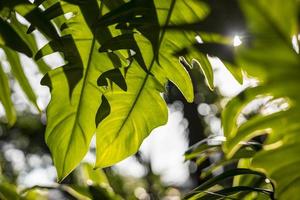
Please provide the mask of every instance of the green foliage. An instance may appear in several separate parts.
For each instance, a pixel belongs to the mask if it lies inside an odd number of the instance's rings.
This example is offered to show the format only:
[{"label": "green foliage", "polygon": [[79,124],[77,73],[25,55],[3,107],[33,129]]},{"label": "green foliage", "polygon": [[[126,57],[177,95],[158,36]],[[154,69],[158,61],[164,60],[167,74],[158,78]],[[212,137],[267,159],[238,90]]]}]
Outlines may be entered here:
[{"label": "green foliage", "polygon": [[16,78],[23,90],[29,100],[30,101],[35,105],[37,109],[39,109],[37,104],[36,103],[36,96],[32,88],[31,87],[29,82],[24,72],[21,64],[20,59],[17,53],[7,48],[5,48],[3,49],[9,62],[11,67],[12,75]]},{"label": "green foliage", "polygon": [[[183,47],[189,43],[194,37],[194,33],[187,37],[168,33],[164,27],[161,31],[159,26],[165,26],[182,18],[186,14],[182,12],[175,12],[175,10],[190,9],[183,1],[175,5],[175,1],[162,3],[149,1],[134,1],[125,4],[121,1],[117,3],[100,2],[92,0],[86,3],[74,1],[66,2],[50,1],[44,1],[45,11],[28,2],[21,6],[16,2],[4,1],[3,6],[16,12],[21,15],[31,23],[27,33],[31,32],[36,28],[49,39],[49,43],[37,52],[34,59],[38,60],[54,52],[61,52],[66,60],[66,64],[47,73],[41,82],[51,89],[52,98],[47,110],[47,118],[46,141],[52,153],[59,180],[65,178],[80,162],[88,150],[91,139],[96,131],[97,145],[97,156],[96,167],[104,167],[109,166],[135,153],[146,136],[156,127],[164,124],[167,120],[167,108],[160,94],[164,89],[166,83],[169,79],[178,86],[189,102],[193,101],[193,93],[191,81],[186,70],[182,67],[170,48]],[[198,16],[192,13],[187,19],[191,21],[198,19]],[[182,44],[173,43],[173,37],[182,39]],[[73,13],[69,20],[62,15],[66,13]],[[23,84],[24,91],[28,93],[27,87]],[[54,30],[54,24],[61,30]],[[203,9],[196,4],[194,6],[199,9]],[[118,24],[115,29],[111,24]],[[140,116],[143,109],[144,116]],[[134,32],[139,30],[140,34]],[[33,99],[31,94],[29,99]]]},{"label": "green foliage", "polygon": [[[187,159],[197,158],[199,164],[211,154],[222,152],[225,157],[207,173],[232,161],[240,164],[248,161],[246,174],[265,174],[275,185],[275,198],[284,199],[298,199],[296,189],[300,187],[298,167],[299,161],[299,141],[298,137],[299,101],[299,2],[295,0],[288,0],[284,2],[277,0],[228,0],[224,1],[176,0],[163,1],[157,0],[106,1],[88,0],[50,0],[30,2],[25,0],[3,0],[0,4],[0,44],[10,64],[12,73],[31,102],[36,105],[36,97],[23,71],[17,51],[37,60],[40,71],[46,74],[40,83],[48,86],[51,91],[51,100],[47,108],[46,142],[50,149],[57,171],[59,181],[63,180],[80,162],[88,151],[91,139],[95,134],[97,143],[95,168],[108,167],[137,152],[142,142],[153,129],[166,123],[167,119],[167,107],[161,95],[165,90],[168,81],[174,82],[188,102],[192,102],[194,98],[191,80],[188,73],[190,66],[200,68],[205,76],[209,87],[213,90],[213,70],[207,56],[219,57],[236,79],[242,84],[243,73],[258,80],[258,85],[247,89],[235,97],[227,104],[222,113],[222,123],[226,141],[212,147],[202,142],[186,154]],[[254,185],[256,178],[235,178],[233,187],[219,189],[216,193],[223,198],[238,194],[255,192],[268,194],[273,198],[273,191],[260,180]],[[261,113],[239,124],[238,120],[247,105],[259,97],[270,97],[269,104],[274,104],[279,108],[271,113]],[[9,124],[13,125],[16,120],[16,112],[10,97],[9,79],[0,65],[0,100],[4,107]],[[203,190],[207,190],[230,172],[226,172],[203,184],[193,198],[219,199],[213,193],[203,194]],[[41,58],[59,51],[65,60],[65,64],[50,71]],[[43,48],[37,49],[34,37],[29,34],[36,29],[49,40]],[[243,45],[234,47],[230,38],[234,32],[241,34]],[[267,139],[253,148],[252,138],[267,134]],[[16,19],[16,13],[26,19],[30,25],[26,28]],[[240,169],[236,169],[232,174],[239,175]],[[196,41],[195,36],[199,37],[204,42]]]},{"label": "green foliage", "polygon": [[[299,152],[296,136],[299,131],[298,123],[299,115],[299,97],[298,93],[299,77],[297,73],[299,65],[299,55],[293,47],[292,38],[298,36],[297,28],[298,22],[297,14],[298,2],[291,0],[283,4],[279,1],[254,1],[252,2],[242,1],[241,5],[248,20],[249,31],[254,37],[249,46],[241,47],[237,54],[237,58],[245,71],[251,76],[259,78],[261,82],[257,87],[248,89],[231,101],[225,109],[223,113],[224,130],[227,140],[223,146],[226,154],[229,158],[238,150],[241,142],[246,141],[256,136],[268,133],[268,137],[264,145],[263,150],[259,152],[254,156],[250,166],[263,172],[276,183],[276,197],[280,199],[297,199],[295,189],[299,187],[299,173],[290,166],[297,166],[298,160],[297,152]],[[284,103],[290,107],[274,113],[258,116],[251,119],[239,126],[236,125],[236,118],[246,105],[259,96],[273,96],[271,101],[281,98],[285,98]],[[274,10],[280,10],[283,15]]]},{"label": "green foliage", "polygon": [[1,66],[0,69],[0,82],[1,80],[0,89],[1,87],[0,99],[4,107],[6,113],[7,119],[10,125],[14,124],[16,120],[16,112],[13,106],[12,102],[10,98],[11,94],[10,92],[9,81],[6,75]]},{"label": "green foliage", "polygon": [[[201,178],[206,181],[186,195],[184,199],[217,199],[221,198],[236,199],[274,199],[274,186],[272,182],[265,183],[267,179],[264,173],[249,169],[252,157],[262,148],[262,144],[255,142],[244,142],[240,149],[230,158],[225,157],[222,147],[223,140],[218,137],[210,137],[192,146],[186,153],[185,157],[189,160],[196,159],[196,163],[199,165],[211,157],[222,155],[220,159],[201,171]],[[233,165],[233,169],[220,172],[224,169],[228,168]],[[211,177],[214,173],[219,175]],[[231,184],[231,188],[227,186]],[[228,182],[233,182],[229,184]]]},{"label": "green foliage", "polygon": [[[299,131],[298,121],[299,117],[299,96],[298,94],[299,76],[297,72],[299,67],[298,40],[298,1],[288,1],[284,4],[280,1],[265,1],[241,1],[240,4],[247,21],[249,36],[245,37],[244,44],[235,50],[235,60],[249,76],[254,77],[259,80],[258,86],[247,89],[230,101],[226,106],[222,115],[222,121],[226,140],[222,146],[225,155],[227,160],[234,160],[239,151],[243,148],[244,143],[260,135],[267,135],[267,138],[263,145],[261,150],[251,155],[248,167],[265,173],[275,184],[275,199],[297,199],[297,191],[299,187],[299,174],[296,170],[298,163],[298,137],[296,136]],[[259,114],[242,123],[238,123],[238,119],[242,114],[245,107],[254,100],[260,97],[271,97],[267,105],[273,104],[277,106],[277,110],[264,114]]]},{"label": "green foliage", "polygon": [[[72,12],[77,14],[72,18],[62,22],[67,28],[62,29],[62,37],[58,40],[53,40],[40,51],[44,55],[51,53],[49,46],[54,50],[63,52],[68,63],[64,66],[51,71],[41,82],[51,88],[52,98],[47,110],[48,122],[46,133],[46,140],[54,158],[54,162],[58,170],[58,175],[60,180],[70,173],[82,159],[88,150],[90,141],[96,130],[97,148],[97,156],[96,167],[104,167],[109,166],[135,153],[143,140],[154,128],[165,123],[167,119],[167,112],[165,103],[160,95],[167,80],[170,79],[178,85],[190,101],[194,98],[189,77],[177,61],[172,70],[168,58],[162,58],[161,63],[167,63],[168,65],[159,64],[156,60],[158,50],[154,51],[154,39],[149,42],[142,37],[131,32],[119,35],[122,31],[109,29],[108,24],[117,22],[105,21],[107,15],[103,15],[103,20],[98,20],[99,14],[107,12],[108,6],[103,3],[99,5],[96,1],[92,1],[82,5],[61,4],[65,12]],[[116,10],[108,15],[118,15],[120,11]],[[112,112],[105,120],[104,118],[108,111]],[[140,117],[142,109],[145,115]],[[78,52],[78,56],[74,56],[74,52]],[[129,50],[136,51],[134,55]],[[160,43],[164,42],[162,36]],[[128,6],[136,6],[134,3]],[[126,78],[126,86],[123,82]],[[110,82],[104,82],[107,78]],[[154,7],[151,12],[155,12]],[[135,46],[130,45],[135,42]],[[98,27],[94,28],[95,23]]]}]

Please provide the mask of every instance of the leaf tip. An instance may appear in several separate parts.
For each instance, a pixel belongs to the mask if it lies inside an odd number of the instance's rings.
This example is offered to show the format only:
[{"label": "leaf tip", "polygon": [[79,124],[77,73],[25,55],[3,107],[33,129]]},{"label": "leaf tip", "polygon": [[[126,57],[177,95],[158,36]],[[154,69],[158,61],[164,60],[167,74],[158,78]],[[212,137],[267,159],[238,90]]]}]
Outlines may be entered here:
[{"label": "leaf tip", "polygon": [[210,62],[206,56],[201,56],[199,61],[196,59],[192,59],[191,63],[192,67],[192,68],[196,68],[200,69],[205,77],[205,80],[208,87],[211,91],[214,91],[214,76],[212,67],[210,63]]}]

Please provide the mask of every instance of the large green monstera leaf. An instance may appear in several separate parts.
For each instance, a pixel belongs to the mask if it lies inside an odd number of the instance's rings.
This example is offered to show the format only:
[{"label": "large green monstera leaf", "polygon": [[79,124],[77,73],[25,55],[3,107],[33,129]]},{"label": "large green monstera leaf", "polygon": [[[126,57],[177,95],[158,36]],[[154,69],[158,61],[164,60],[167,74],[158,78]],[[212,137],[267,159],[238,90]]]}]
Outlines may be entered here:
[{"label": "large green monstera leaf", "polygon": [[[195,35],[181,35],[163,30],[158,40],[160,49],[158,50],[155,44],[155,40],[147,39],[138,34],[134,34],[131,38],[127,35],[123,35],[123,39],[129,43],[134,38],[147,69],[145,70],[138,66],[139,61],[137,57],[128,70],[125,79],[128,87],[127,91],[113,89],[109,90],[104,94],[111,106],[111,114],[101,122],[97,130],[96,136],[97,140],[97,156],[96,167],[102,167],[109,166],[131,155],[137,151],[144,138],[148,136],[152,129],[167,122],[167,112],[165,103],[159,93],[164,91],[164,86],[167,80],[171,80],[183,93],[186,98],[189,102],[193,101],[193,92],[189,75],[179,63],[179,59],[171,54],[174,49],[183,47],[185,45],[189,44],[191,40],[195,40]],[[184,9],[187,7],[182,6],[183,1],[178,1],[178,5],[174,2],[155,2],[157,7],[161,8],[165,8],[165,13],[160,13],[159,22],[162,24],[176,23],[179,18],[184,16],[184,13],[178,12],[179,8]],[[114,44],[108,43],[108,48],[114,48]],[[192,19],[198,19],[195,14]],[[175,38],[180,42],[174,43]],[[150,25],[155,28],[155,24]],[[115,50],[120,49],[116,46]]]},{"label": "large green monstera leaf", "polygon": [[[119,2],[114,4],[105,1],[101,2],[90,0],[86,2],[75,1],[59,2],[62,13],[73,13],[72,18],[66,19],[60,15],[54,20],[61,31],[61,36],[57,39],[53,39],[36,54],[34,58],[38,59],[54,52],[62,52],[67,64],[50,72],[43,78],[42,83],[50,86],[52,98],[47,109],[47,119],[46,141],[51,151],[58,174],[58,179],[62,180],[74,169],[87,153],[92,136],[96,133],[97,148],[96,167],[105,167],[110,166],[135,153],[143,141],[153,129],[167,123],[167,107],[161,95],[168,80],[177,85],[189,102],[193,101],[193,91],[190,78],[186,70],[179,62],[179,58],[173,55],[174,49],[183,47],[196,38],[194,33],[186,36],[172,33],[161,27],[180,19],[185,14],[174,10],[191,9],[184,1],[178,1],[178,7],[175,1],[164,2],[140,1],[132,1],[128,3]],[[139,25],[139,21],[131,20],[132,14],[136,15],[144,20],[149,20],[149,24]],[[188,17],[191,21],[200,19],[195,13]],[[201,6],[195,7],[197,11],[204,12]],[[55,3],[50,4],[47,0],[48,11]],[[158,19],[158,10],[164,10]],[[128,22],[132,27],[122,27]],[[175,43],[175,39],[181,42]]]},{"label": "large green monstera leaf", "polygon": [[[216,45],[210,34],[224,34],[224,24],[215,29],[209,29],[207,25],[214,17],[216,10],[212,11],[208,18],[210,2],[195,0],[190,1],[184,0],[155,1],[151,0],[114,1],[82,0],[43,0],[32,3],[25,0],[19,1],[12,1],[6,0],[1,3],[1,24],[6,29],[1,29],[1,45],[33,57],[37,62],[42,73],[47,73],[40,83],[49,86],[51,93],[51,100],[47,108],[47,115],[46,142],[50,148],[60,181],[66,177],[79,163],[83,159],[89,148],[91,139],[96,133],[97,149],[95,167],[107,167],[135,153],[143,141],[153,129],[167,123],[167,107],[162,96],[168,81],[173,82],[180,90],[188,102],[192,102],[194,97],[190,76],[187,71],[190,66],[189,61],[195,66],[201,68],[208,79],[209,86],[213,89],[213,78],[212,69],[206,54],[212,54],[211,48]],[[23,82],[22,87],[30,100],[35,104],[35,96],[26,79],[20,70],[19,62],[14,55],[7,50],[8,59],[13,63],[19,82]],[[10,98],[8,80],[3,77],[1,86],[6,93],[0,97],[5,107],[11,125],[15,120],[15,113]],[[43,63],[42,58],[53,53],[59,53],[65,59],[65,64],[50,71]],[[31,34],[36,29],[46,37],[48,42],[45,46],[38,50]],[[10,17],[9,12],[15,12],[22,16],[30,23],[29,27],[19,24],[15,17]],[[206,41],[213,43],[203,48],[196,45],[196,38],[200,35]],[[185,30],[185,24],[192,24],[192,29]],[[185,51],[185,47],[195,45],[194,49]],[[196,30],[193,27],[201,27],[205,24],[204,29]],[[227,1],[232,4],[236,4],[231,0]],[[6,75],[2,71],[1,76]],[[226,12],[230,13],[227,7]]]}]

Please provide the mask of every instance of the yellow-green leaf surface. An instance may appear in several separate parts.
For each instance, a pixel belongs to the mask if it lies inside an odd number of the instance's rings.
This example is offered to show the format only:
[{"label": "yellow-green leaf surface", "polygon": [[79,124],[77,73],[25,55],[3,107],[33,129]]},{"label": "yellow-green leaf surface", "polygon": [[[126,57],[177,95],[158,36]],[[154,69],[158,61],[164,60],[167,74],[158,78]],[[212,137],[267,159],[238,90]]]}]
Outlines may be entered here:
[{"label": "yellow-green leaf surface", "polygon": [[[167,106],[160,94],[159,90],[160,84],[152,77],[139,69],[139,66],[135,65],[128,70],[126,78],[128,89],[126,92],[119,90],[120,91],[115,90],[105,94],[111,107],[111,114],[101,122],[98,128],[96,137],[97,141],[97,156],[96,167],[105,167],[110,166],[127,157],[133,154],[137,151],[143,140],[155,128],[166,123],[167,121]],[[140,77],[136,76],[140,73]]]},{"label": "yellow-green leaf surface", "polygon": [[[72,54],[78,56],[75,58],[71,58],[69,62],[66,66],[58,68],[49,72],[47,76],[43,78],[43,83],[47,84],[51,89],[51,100],[47,110],[47,118],[46,141],[51,151],[58,175],[58,180],[63,180],[79,163],[82,160],[89,148],[90,142],[96,128],[95,121],[96,114],[101,102],[101,91],[97,85],[97,79],[102,72],[107,70],[114,65],[106,55],[97,52],[99,45],[85,20],[79,6],[69,4],[62,7],[77,14],[73,18],[66,22],[70,27],[62,33],[67,34],[72,33],[72,38],[68,44],[73,42],[76,46],[68,51],[74,51],[65,53],[66,59]],[[91,9],[92,16],[89,16],[91,20],[95,21],[99,13],[99,6],[96,1],[91,1],[91,4],[84,4],[82,10],[87,11]]]},{"label": "yellow-green leaf surface", "polygon": [[[153,129],[167,122],[167,107],[161,95],[168,80],[172,81],[180,90],[188,101],[192,102],[194,97],[191,80],[188,73],[180,63],[178,57],[174,56],[174,52],[195,40],[195,34],[182,34],[159,29],[160,25],[186,20],[192,22],[202,16],[202,5],[198,5],[195,0],[190,6],[185,0],[177,1],[155,1],[155,6],[149,1],[143,3],[150,6],[151,15],[145,15],[145,20],[149,21],[151,27],[136,27],[135,31],[128,33],[115,27],[105,27],[118,22],[114,19],[121,20],[125,17],[119,17],[132,11],[130,6],[137,6],[131,2],[111,13],[117,17],[105,18],[101,24],[100,10],[116,9],[118,5],[104,1],[103,5],[99,5],[97,0],[89,0],[87,4],[75,1],[67,3],[61,3],[65,13],[71,12],[75,15],[68,20],[60,19],[57,26],[63,29],[61,39],[53,40],[36,54],[37,59],[55,52],[62,52],[66,61],[66,65],[51,71],[44,78],[42,82],[51,88],[51,100],[47,110],[47,118],[46,141],[51,151],[58,174],[59,181],[65,178],[80,162],[88,150],[91,138],[96,131],[97,148],[96,167],[105,167],[110,166],[135,153],[142,143],[144,138],[148,136]],[[123,59],[128,57],[129,50],[134,50],[136,55],[129,55],[134,58],[128,58],[130,65]],[[106,43],[112,44],[111,49],[107,49]],[[118,39],[123,39],[122,43],[115,42]],[[159,13],[159,19],[156,19],[155,13]],[[188,13],[182,9],[193,11]],[[126,33],[125,37],[117,37]],[[153,35],[148,33],[153,29]],[[121,70],[112,70],[116,67]],[[123,75],[127,84],[122,79]],[[177,14],[173,15],[175,9]],[[109,22],[111,18],[114,22]],[[130,39],[128,34],[132,34]],[[110,82],[106,83],[107,78]]]},{"label": "yellow-green leaf surface", "polygon": [[[136,34],[135,39],[138,45],[147,68],[151,74],[148,74],[139,67],[137,62],[132,63],[126,75],[126,81],[128,88],[127,92],[116,90],[107,91],[105,95],[111,107],[111,114],[101,122],[97,130],[96,137],[97,141],[96,158],[96,167],[105,167],[110,166],[123,159],[137,152],[144,139],[150,134],[153,129],[166,123],[167,121],[167,107],[160,93],[164,91],[164,86],[168,80],[172,81],[180,90],[188,101],[192,102],[194,97],[192,84],[189,76],[186,70],[180,64],[178,58],[173,55],[175,49],[178,49],[189,43],[192,36],[187,37],[178,33],[162,31],[160,38],[160,48],[157,62],[152,43],[140,35]],[[178,1],[178,5],[174,1],[164,2],[156,1],[156,6],[160,8],[167,8],[164,13],[160,13],[161,18],[159,19],[161,23],[172,23],[184,16],[184,13],[180,12],[173,16],[173,10],[190,9],[183,1]],[[174,42],[177,37],[178,43]],[[192,15],[190,17],[198,18]]]}]

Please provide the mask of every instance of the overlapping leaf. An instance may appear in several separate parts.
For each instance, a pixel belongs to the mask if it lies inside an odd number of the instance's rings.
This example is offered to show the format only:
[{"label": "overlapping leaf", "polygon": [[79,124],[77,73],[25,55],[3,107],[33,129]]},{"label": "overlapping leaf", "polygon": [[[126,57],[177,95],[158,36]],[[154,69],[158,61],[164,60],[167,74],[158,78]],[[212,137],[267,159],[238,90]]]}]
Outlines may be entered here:
[{"label": "overlapping leaf", "polygon": [[[42,81],[48,84],[52,90],[52,99],[48,107],[48,123],[46,137],[47,142],[52,152],[60,180],[73,170],[87,152],[90,140],[99,122],[96,135],[97,141],[97,167],[104,167],[112,165],[137,151],[144,138],[156,127],[166,123],[167,117],[167,108],[160,94],[163,90],[168,78],[178,86],[189,101],[193,100],[193,92],[188,74],[180,64],[178,58],[172,56],[173,48],[182,47],[194,39],[194,34],[186,38],[177,33],[175,37],[183,39],[181,44],[177,44],[172,41],[174,34],[158,30],[159,24],[155,26],[157,38],[147,35],[149,28],[146,22],[142,28],[137,24],[126,30],[119,31],[107,26],[118,21],[104,22],[105,16],[113,15],[107,19],[114,19],[113,14],[125,11],[104,1],[103,5],[90,4],[96,2],[82,3],[75,1],[61,4],[65,12],[73,12],[75,16],[61,24],[64,36],[58,40],[53,40],[38,52],[36,58],[58,51],[63,52],[67,65],[50,72]],[[172,21],[172,13],[175,1],[159,3],[159,7],[165,7],[160,23],[164,24]],[[100,15],[96,9],[112,8],[114,11],[97,20]],[[183,1],[179,1],[178,10],[184,5],[186,9],[190,9]],[[74,52],[77,48],[79,55],[75,57],[82,60],[74,60]],[[152,4],[151,13],[156,13],[156,4]],[[124,58],[131,60],[129,66],[124,62]],[[134,28],[144,36],[133,33]],[[70,49],[70,42],[74,42],[75,46]],[[133,7],[137,5],[147,5],[130,3]],[[184,16],[182,11],[177,18]],[[120,67],[123,69],[117,70],[113,67]],[[122,43],[115,42],[122,38]],[[71,38],[67,38],[67,34],[71,34]],[[158,54],[159,50],[166,53]],[[126,84],[122,80],[125,76]]]},{"label": "overlapping leaf", "polygon": [[2,66],[0,64],[0,87],[1,91],[0,96],[0,100],[5,110],[7,118],[9,124],[12,125],[15,123],[16,119],[16,112],[11,99],[11,97],[10,99],[11,93],[9,85],[9,81],[7,76],[3,70]]},{"label": "overlapping leaf", "polygon": [[[296,136],[299,132],[299,77],[299,55],[293,46],[292,39],[294,35],[298,35],[297,30],[297,2],[292,0],[287,1],[283,5],[281,1],[242,1],[241,4],[248,19],[249,30],[254,37],[249,46],[245,46],[240,49],[238,53],[239,62],[250,75],[258,78],[262,81],[259,86],[254,88],[248,89],[231,101],[223,113],[224,132],[228,139],[224,146],[225,151],[229,157],[240,148],[240,141],[246,141],[258,135],[268,134],[268,138],[262,151],[255,155],[251,163],[251,166],[262,171],[275,182],[276,189],[275,194],[277,199],[298,199],[296,189],[299,188],[299,179],[300,175],[296,168],[299,163],[298,155],[300,151],[298,140]],[[284,97],[290,108],[284,107],[283,111],[276,112],[271,114],[259,116],[253,118],[239,126],[236,123],[238,116],[246,105],[257,97],[271,95],[274,99]],[[281,15],[276,11],[280,10]]]},{"label": "overlapping leaf", "polygon": [[[152,40],[139,29],[142,26],[147,29],[147,24],[139,24],[135,21],[129,20],[129,27],[134,30],[140,31],[148,40],[135,33],[130,37],[124,37],[123,45],[129,44],[133,45],[133,38],[140,52],[134,55],[135,61],[130,66],[126,74],[126,81],[128,88],[128,92],[112,90],[106,92],[105,94],[111,107],[111,114],[101,122],[97,130],[97,156],[96,167],[103,167],[109,166],[119,161],[136,152],[141,144],[144,138],[148,136],[152,129],[165,123],[167,119],[167,113],[166,106],[160,94],[164,89],[167,80],[172,81],[181,90],[188,101],[193,101],[193,92],[188,74],[182,66],[180,66],[178,58],[174,57],[174,49],[178,49],[194,40],[195,34],[186,35],[182,35],[178,33],[162,31],[159,39],[158,50]],[[155,1],[155,5],[166,13],[159,13],[159,22],[162,24],[175,23],[184,16],[184,12],[179,12],[180,9],[191,9],[185,5],[185,1],[176,1],[167,2]],[[112,39],[111,43],[106,46],[114,50],[124,49],[124,46],[113,45],[114,39],[119,39],[118,37]],[[142,56],[143,62],[147,66],[147,70],[142,70],[140,66],[140,56]],[[198,19],[198,15],[191,15],[190,20]],[[124,19],[120,21],[113,20],[111,24],[120,22]],[[159,25],[151,24],[150,27],[159,27]],[[200,12],[202,7],[197,7]],[[174,42],[175,37],[179,42]],[[131,45],[126,48],[133,48]],[[122,11],[118,14],[122,16]],[[105,50],[103,46],[100,50]],[[115,17],[109,16],[113,19]]]}]

